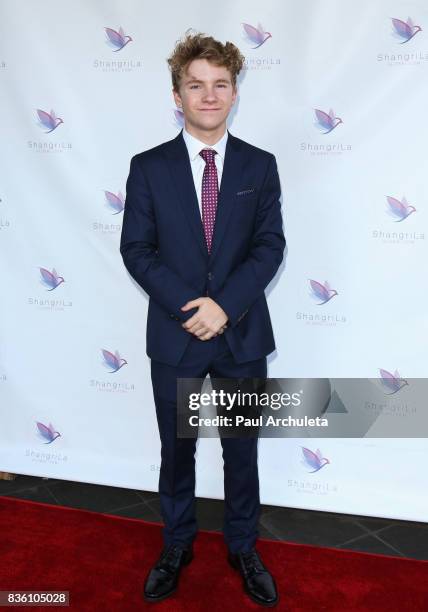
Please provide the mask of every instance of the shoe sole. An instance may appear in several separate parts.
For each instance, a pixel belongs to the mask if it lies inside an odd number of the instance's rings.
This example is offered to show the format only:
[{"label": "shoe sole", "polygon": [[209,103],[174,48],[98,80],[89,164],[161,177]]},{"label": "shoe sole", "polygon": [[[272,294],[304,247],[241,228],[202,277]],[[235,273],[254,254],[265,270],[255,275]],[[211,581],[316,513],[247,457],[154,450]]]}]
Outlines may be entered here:
[{"label": "shoe sole", "polygon": [[144,601],[151,603],[156,603],[162,601],[167,598],[174,594],[177,590],[177,587],[168,593],[156,598],[147,597],[145,594],[143,597]]},{"label": "shoe sole", "polygon": [[[167,593],[155,598],[153,597],[149,597],[144,594],[143,593],[143,597],[144,601],[151,603],[156,603],[165,600],[176,592],[178,588],[178,584],[174,589]],[[192,553],[191,557],[187,560],[184,562],[182,567],[184,567],[190,564],[194,557],[194,554]]]},{"label": "shoe sole", "polygon": [[[251,600],[260,605],[266,607],[273,607],[277,605],[280,599],[279,594],[275,601],[270,603],[263,602],[258,599],[251,594],[248,590],[245,583],[245,580],[243,580],[243,584],[244,590],[247,595]],[[228,561],[230,565],[233,569],[239,573],[239,567],[233,563],[231,559],[229,558],[228,557]]]}]

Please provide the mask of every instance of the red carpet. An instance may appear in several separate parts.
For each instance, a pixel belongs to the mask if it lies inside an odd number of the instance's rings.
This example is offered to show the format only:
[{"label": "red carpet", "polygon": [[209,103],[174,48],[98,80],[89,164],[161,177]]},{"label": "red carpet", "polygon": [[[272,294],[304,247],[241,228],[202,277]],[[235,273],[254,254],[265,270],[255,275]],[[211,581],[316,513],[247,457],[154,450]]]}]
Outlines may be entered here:
[{"label": "red carpet", "polygon": [[[145,575],[157,557],[162,544],[161,526],[154,523],[5,497],[0,497],[1,552],[0,563],[0,590],[70,590],[70,609],[80,612],[135,612],[139,610],[168,611],[196,611],[208,608],[210,612],[232,610],[264,610],[242,593],[240,577],[228,565],[225,556],[226,550],[222,534],[200,531],[194,546],[195,560],[183,570],[178,591],[171,598],[156,604],[145,604],[141,595]],[[428,562],[266,540],[258,540],[258,550],[277,580],[281,600],[275,610],[345,612],[428,611]],[[38,607],[37,610],[56,608]]]}]

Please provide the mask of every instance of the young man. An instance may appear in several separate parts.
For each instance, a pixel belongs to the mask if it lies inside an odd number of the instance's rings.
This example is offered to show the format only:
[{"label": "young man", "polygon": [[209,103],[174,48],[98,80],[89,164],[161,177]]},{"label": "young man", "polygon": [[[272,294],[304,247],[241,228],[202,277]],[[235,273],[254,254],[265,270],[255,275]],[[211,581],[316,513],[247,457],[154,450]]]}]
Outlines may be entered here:
[{"label": "young man", "polygon": [[[236,80],[245,59],[231,42],[222,43],[202,34],[186,34],[167,61],[171,69],[174,100],[184,115],[184,129],[173,139],[132,157],[129,175],[120,250],[127,270],[149,296],[147,331],[147,353],[151,360],[151,376],[161,443],[161,461],[159,492],[164,526],[164,547],[158,560],[147,576],[143,592],[146,601],[158,601],[167,597],[177,588],[181,568],[192,560],[197,527],[195,515],[195,438],[177,438],[177,378],[247,378],[267,376],[266,357],[276,348],[264,291],[280,266],[285,245],[280,206],[280,187],[275,156],[233,136],[226,128],[226,121],[237,94]],[[273,578],[261,560],[255,547],[260,509],[257,457],[257,438],[222,438],[225,502],[224,533],[230,565],[242,574],[245,591],[256,603],[272,607],[279,600]]]}]

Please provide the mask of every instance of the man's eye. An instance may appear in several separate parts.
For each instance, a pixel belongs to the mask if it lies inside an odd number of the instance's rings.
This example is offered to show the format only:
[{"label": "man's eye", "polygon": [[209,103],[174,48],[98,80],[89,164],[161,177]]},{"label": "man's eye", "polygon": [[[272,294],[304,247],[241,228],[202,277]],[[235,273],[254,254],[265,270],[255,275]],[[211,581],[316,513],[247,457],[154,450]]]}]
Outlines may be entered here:
[{"label": "man's eye", "polygon": [[199,87],[199,86],[195,84],[196,85],[192,85],[191,84],[190,89],[193,89]]}]

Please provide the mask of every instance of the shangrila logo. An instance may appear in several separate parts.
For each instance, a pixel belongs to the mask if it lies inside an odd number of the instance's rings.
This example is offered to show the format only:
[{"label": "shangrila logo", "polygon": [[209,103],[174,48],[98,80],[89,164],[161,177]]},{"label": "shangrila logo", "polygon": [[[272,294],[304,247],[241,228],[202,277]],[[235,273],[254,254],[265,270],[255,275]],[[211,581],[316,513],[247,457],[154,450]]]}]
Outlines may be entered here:
[{"label": "shangrila logo", "polygon": [[267,32],[263,28],[259,23],[257,28],[247,23],[242,23],[245,34],[245,39],[248,44],[253,45],[252,48],[255,49],[259,47],[265,43],[268,39],[272,37],[271,33]]},{"label": "shangrila logo", "polygon": [[121,26],[117,31],[108,27],[104,27],[105,38],[104,42],[106,47],[117,55],[114,56],[110,53],[104,57],[94,59],[92,64],[93,68],[106,73],[121,72],[130,72],[136,69],[140,70],[143,66],[142,60],[135,57],[132,51],[127,53],[118,54],[127,45],[134,40],[131,36],[125,34],[124,30]]},{"label": "shangrila logo", "polygon": [[247,23],[241,23],[244,44],[249,45],[254,53],[250,52],[245,58],[243,68],[246,70],[271,70],[273,65],[278,65],[282,62],[280,57],[273,57],[269,55],[263,55],[259,52],[259,48],[263,46],[273,35],[265,30],[260,24],[256,27]]},{"label": "shangrila logo", "polygon": [[408,203],[404,196],[401,201],[391,196],[387,196],[386,198],[389,206],[387,210],[388,214],[394,218],[396,222],[401,222],[405,220],[409,215],[416,211],[416,208]]},{"label": "shangrila logo", "polygon": [[322,300],[316,303],[319,305],[323,305],[329,301],[339,293],[336,290],[332,289],[327,281],[324,282],[324,284],[314,280],[309,280],[311,289],[311,297],[315,300]]},{"label": "shangrila logo", "polygon": [[[332,327],[342,324],[348,324],[347,318],[344,314],[336,312],[330,308],[324,309],[315,309],[315,311],[296,311],[296,319],[308,325],[312,325]],[[308,279],[310,287],[310,291],[309,295],[312,300],[316,301],[316,305],[323,305],[330,301],[334,297],[340,294],[334,289],[332,289],[327,281],[323,283],[312,279]]]},{"label": "shangrila logo", "polygon": [[44,268],[39,268],[41,275],[41,281],[44,286],[49,289],[46,290],[51,291],[57,288],[61,283],[65,282],[64,278],[58,275],[55,269],[52,270],[52,272]]},{"label": "shangrila logo", "polygon": [[310,448],[302,447],[303,460],[301,462],[304,467],[311,473],[315,473],[324,467],[326,465],[331,463],[327,458],[323,457],[321,452],[318,448],[315,453],[309,449]]},{"label": "shangrila logo", "polygon": [[399,391],[405,386],[409,384],[408,381],[400,377],[398,370],[396,370],[393,374],[383,369],[379,369],[381,380],[382,386],[388,391],[384,391],[386,395],[393,395]]},{"label": "shangrila logo", "polygon": [[[309,140],[301,142],[299,147],[301,151],[308,153],[312,156],[316,156],[320,157],[341,155],[348,152],[352,152],[352,144],[338,141],[336,138],[324,137],[334,131],[339,125],[344,123],[343,119],[337,115],[332,108],[329,112],[316,108],[312,108],[314,116],[305,110],[305,118],[301,120],[308,125],[308,132]],[[321,137],[314,140],[313,134],[315,133],[314,126]],[[310,137],[309,134],[309,126],[310,128]],[[312,120],[309,122],[309,117]]]},{"label": "shangrila logo", "polygon": [[44,133],[49,133],[55,130],[60,124],[64,123],[63,119],[56,116],[55,111],[51,109],[50,113],[39,109],[37,109],[37,114],[39,119],[38,124],[42,129],[49,128]]},{"label": "shangrila logo", "polygon": [[124,211],[125,200],[123,194],[119,191],[117,195],[109,191],[104,191],[108,207],[115,212],[111,213],[115,215],[120,213]]},{"label": "shangrila logo", "polygon": [[[392,226],[392,222],[388,228],[376,229],[371,230],[372,238],[380,241],[384,244],[416,244],[418,241],[425,240],[425,234],[419,231],[415,231],[415,224],[410,221],[409,225]],[[415,206],[409,204],[404,196],[399,200],[391,196],[385,196],[387,203],[385,210],[384,216],[388,215],[396,223],[401,223],[407,219],[412,213],[417,212]]]},{"label": "shangrila logo", "polygon": [[[394,46],[387,50],[377,54],[377,61],[389,66],[412,66],[421,65],[428,61],[428,51],[421,48],[421,45],[410,43],[417,33],[422,31],[421,26],[415,25],[410,17],[405,21],[395,18],[391,18],[392,24],[392,28],[388,36],[389,40],[393,39],[395,42]],[[404,46],[405,42],[410,44]]]},{"label": "shangrila logo", "polygon": [[104,359],[103,365],[106,367],[111,368],[110,373],[115,373],[121,368],[128,363],[125,359],[121,358],[120,353],[116,350],[114,354],[102,348],[102,352]]},{"label": "shangrila logo", "polygon": [[[119,393],[135,392],[135,383],[124,380],[122,376],[118,377],[108,377],[108,380],[91,379],[89,382],[90,387],[95,390],[100,392]],[[101,349],[102,354],[104,359],[102,363],[104,368],[108,369],[108,373],[117,373],[123,366],[129,364],[126,360],[122,358],[118,350],[113,353],[105,349]]]},{"label": "shangrila logo", "polygon": [[343,120],[339,117],[337,117],[332,109],[327,113],[319,109],[315,109],[315,115],[317,120],[314,125],[324,134],[327,134],[333,131],[339,124],[343,123]]},{"label": "shangrila logo", "polygon": [[422,31],[422,27],[415,25],[409,16],[406,22],[396,18],[392,18],[392,23],[393,27],[392,34],[395,39],[399,41],[399,44],[404,44],[411,40],[418,32]]},{"label": "shangrila logo", "polygon": [[127,44],[133,40],[129,35],[125,35],[124,31],[121,26],[118,31],[107,27],[105,27],[106,37],[106,43],[111,49],[112,47],[113,52],[117,52],[123,49]]},{"label": "shangrila logo", "polygon": [[48,426],[40,422],[36,422],[37,427],[39,436],[43,440],[45,444],[49,444],[62,435],[57,431],[50,422]]}]

